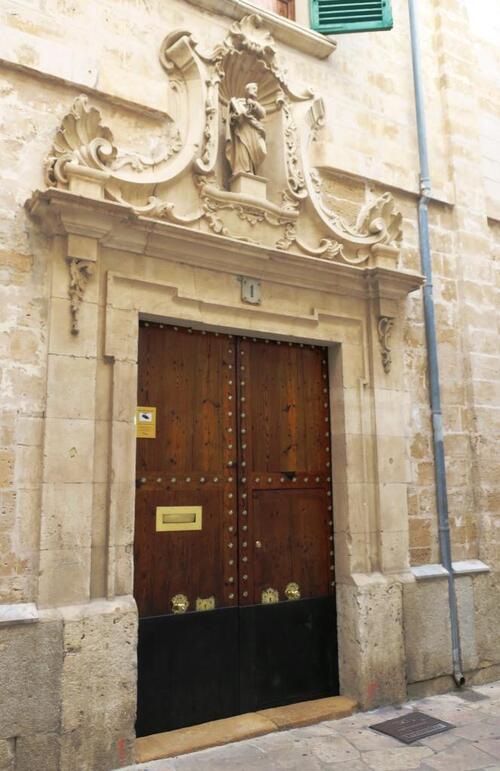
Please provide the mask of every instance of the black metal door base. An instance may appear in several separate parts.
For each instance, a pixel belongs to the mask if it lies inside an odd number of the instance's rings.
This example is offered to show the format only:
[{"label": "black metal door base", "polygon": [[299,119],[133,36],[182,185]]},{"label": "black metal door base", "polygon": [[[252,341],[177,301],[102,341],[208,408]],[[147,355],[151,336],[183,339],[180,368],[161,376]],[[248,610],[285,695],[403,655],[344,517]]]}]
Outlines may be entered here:
[{"label": "black metal door base", "polygon": [[143,736],[266,708],[338,694],[338,659],[337,654],[335,598],[327,597],[264,605],[260,605],[140,619],[138,654],[138,714],[136,726],[137,736]]},{"label": "black metal door base", "polygon": [[199,612],[139,619],[138,664],[138,697],[136,731],[138,737],[232,716],[239,713],[239,685],[237,675],[239,666],[238,643],[238,607]]},{"label": "black metal door base", "polygon": [[240,607],[240,712],[248,712],[338,694],[338,663],[336,633],[336,616],[335,599],[330,597],[285,602],[269,605]]}]

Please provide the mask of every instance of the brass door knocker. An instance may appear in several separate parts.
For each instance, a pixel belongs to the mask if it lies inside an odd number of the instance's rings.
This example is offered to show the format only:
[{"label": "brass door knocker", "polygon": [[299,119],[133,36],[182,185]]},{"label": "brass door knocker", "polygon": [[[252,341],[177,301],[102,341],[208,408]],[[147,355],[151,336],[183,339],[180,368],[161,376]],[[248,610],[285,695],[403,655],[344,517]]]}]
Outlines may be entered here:
[{"label": "brass door knocker", "polygon": [[181,594],[177,594],[171,598],[171,604],[172,612],[175,614],[185,613],[189,606],[189,600],[185,595]]},{"label": "brass door knocker", "polygon": [[301,595],[300,588],[298,584],[294,582],[287,583],[285,590],[285,595],[288,600],[297,600],[301,599]]}]

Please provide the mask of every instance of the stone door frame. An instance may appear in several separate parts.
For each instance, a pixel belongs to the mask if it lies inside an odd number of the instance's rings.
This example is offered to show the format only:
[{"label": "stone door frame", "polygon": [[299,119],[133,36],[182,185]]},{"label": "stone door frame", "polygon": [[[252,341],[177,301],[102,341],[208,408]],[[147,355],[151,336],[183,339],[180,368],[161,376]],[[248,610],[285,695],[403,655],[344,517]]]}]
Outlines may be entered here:
[{"label": "stone door frame", "polygon": [[[283,252],[166,223],[131,216],[130,207],[52,189],[36,195],[29,206],[50,238],[52,270],[47,390],[48,406],[44,438],[44,489],[42,496],[39,606],[49,608],[77,605],[94,613],[96,600],[132,599],[135,484],[135,415],[137,387],[137,347],[139,318],[247,335],[317,344],[329,347],[332,446],[340,688],[364,707],[404,699],[406,689],[402,615],[402,583],[413,580],[408,564],[407,482],[405,395],[402,383],[401,299],[420,285],[420,277],[385,267],[360,268]],[[67,482],[80,484],[79,524],[70,524],[64,507],[56,502]],[[240,275],[257,277],[262,281],[263,301],[259,307],[242,302]],[[73,540],[70,561],[58,543],[69,527]]]}]

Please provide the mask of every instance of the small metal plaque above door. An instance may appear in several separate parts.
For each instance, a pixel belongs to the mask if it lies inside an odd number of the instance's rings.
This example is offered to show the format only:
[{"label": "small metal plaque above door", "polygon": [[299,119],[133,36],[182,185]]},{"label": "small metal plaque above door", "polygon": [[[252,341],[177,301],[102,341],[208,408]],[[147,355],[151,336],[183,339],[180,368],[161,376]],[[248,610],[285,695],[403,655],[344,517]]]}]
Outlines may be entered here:
[{"label": "small metal plaque above door", "polygon": [[257,279],[245,276],[240,276],[241,286],[241,298],[243,302],[256,305],[260,305],[262,301],[261,292],[261,282]]},{"label": "small metal plaque above door", "polygon": [[370,726],[372,730],[391,736],[406,744],[411,744],[416,741],[454,728],[455,726],[447,722],[435,718],[419,711],[406,712],[400,717]]},{"label": "small metal plaque above door", "polygon": [[175,531],[190,531],[202,529],[202,506],[165,506],[156,508],[156,532]]}]

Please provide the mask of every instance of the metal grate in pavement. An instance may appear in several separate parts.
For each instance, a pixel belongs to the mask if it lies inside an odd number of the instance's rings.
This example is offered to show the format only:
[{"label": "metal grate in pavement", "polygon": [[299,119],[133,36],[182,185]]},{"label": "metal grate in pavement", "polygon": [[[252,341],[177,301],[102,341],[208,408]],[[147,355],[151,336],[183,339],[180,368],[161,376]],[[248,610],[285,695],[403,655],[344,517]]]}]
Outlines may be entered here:
[{"label": "metal grate in pavement", "polygon": [[435,734],[443,732],[455,727],[451,724],[415,710],[405,714],[400,717],[369,726],[373,730],[391,736],[406,744],[411,744],[419,740]]}]

